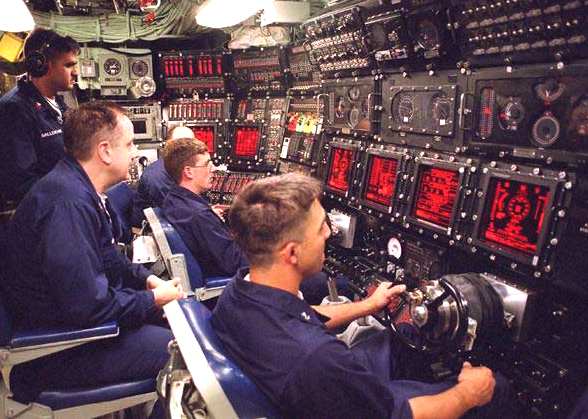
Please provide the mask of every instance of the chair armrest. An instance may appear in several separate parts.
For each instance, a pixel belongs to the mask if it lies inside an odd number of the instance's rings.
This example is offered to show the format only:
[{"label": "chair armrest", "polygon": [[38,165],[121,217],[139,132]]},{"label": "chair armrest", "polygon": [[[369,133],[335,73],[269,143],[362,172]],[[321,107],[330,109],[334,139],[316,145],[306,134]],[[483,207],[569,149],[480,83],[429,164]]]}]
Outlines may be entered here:
[{"label": "chair armrest", "polygon": [[208,277],[210,278],[205,278],[205,288],[214,288],[223,287],[225,286],[231,281],[232,277]]},{"label": "chair armrest", "polygon": [[112,337],[117,336],[120,331],[116,322],[110,322],[105,324],[90,328],[78,329],[69,328],[35,329],[31,329],[15,330],[9,344],[11,348],[15,349],[19,348],[58,345],[62,343],[72,343],[78,341],[84,342],[101,338]]}]

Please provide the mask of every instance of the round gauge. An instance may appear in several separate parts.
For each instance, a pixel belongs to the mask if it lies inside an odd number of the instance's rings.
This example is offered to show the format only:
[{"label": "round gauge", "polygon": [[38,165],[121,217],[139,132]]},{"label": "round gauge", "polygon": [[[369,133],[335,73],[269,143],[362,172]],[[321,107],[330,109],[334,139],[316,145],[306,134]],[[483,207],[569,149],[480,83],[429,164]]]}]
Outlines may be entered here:
[{"label": "round gauge", "polygon": [[532,130],[532,137],[534,142],[541,147],[550,147],[559,139],[560,133],[560,122],[555,118],[551,112],[545,112],[534,124]]},{"label": "round gauge", "polygon": [[387,249],[388,255],[389,255],[397,259],[400,259],[402,254],[402,246],[400,242],[396,237],[391,237],[393,238],[390,238],[387,244]]},{"label": "round gauge", "polygon": [[361,113],[359,109],[355,106],[349,111],[348,116],[348,123],[351,128],[355,128],[358,124],[360,120]]},{"label": "round gauge", "polygon": [[506,103],[503,107],[499,115],[499,120],[503,129],[511,131],[516,131],[523,120],[525,116],[525,109],[521,102],[519,98],[509,98]]},{"label": "round gauge", "polygon": [[535,86],[534,90],[538,98],[542,100],[547,103],[553,102],[560,98],[563,93],[565,89],[565,85],[552,78],[550,78]]},{"label": "round gauge", "polygon": [[571,134],[575,137],[588,137],[588,99],[585,98],[581,100],[573,110],[570,116],[570,122],[569,127]]},{"label": "round gauge", "polygon": [[526,218],[527,218],[531,211],[531,204],[527,196],[523,195],[516,195],[511,199],[507,201],[506,207],[508,214],[512,220],[518,221],[519,223]]},{"label": "round gauge", "polygon": [[147,75],[148,73],[149,67],[146,61],[142,60],[135,60],[131,66],[131,70],[134,75],[138,77],[142,77]]},{"label": "round gauge", "polygon": [[438,96],[434,97],[431,103],[431,109],[433,117],[437,126],[445,126],[451,123],[451,103],[450,99],[444,96]]},{"label": "round gauge", "polygon": [[360,88],[356,86],[354,86],[349,89],[347,94],[348,94],[349,99],[353,101],[357,101],[360,97],[361,93]]},{"label": "round gauge", "polygon": [[437,26],[430,20],[423,20],[417,23],[416,32],[416,41],[418,45],[422,48],[427,51],[431,51],[439,48],[440,44],[440,35]]},{"label": "round gauge", "polygon": [[115,76],[119,74],[120,73],[122,69],[122,65],[120,61],[118,59],[114,58],[109,58],[104,61],[104,62],[103,66],[106,73],[111,76]]},{"label": "round gauge", "polygon": [[345,110],[346,106],[345,105],[345,101],[343,97],[339,97],[336,102],[335,115],[337,119],[341,119],[344,118],[345,114]]},{"label": "round gauge", "polygon": [[414,116],[415,112],[414,97],[410,95],[402,95],[399,100],[398,105],[396,118],[402,123],[406,124],[410,123]]}]

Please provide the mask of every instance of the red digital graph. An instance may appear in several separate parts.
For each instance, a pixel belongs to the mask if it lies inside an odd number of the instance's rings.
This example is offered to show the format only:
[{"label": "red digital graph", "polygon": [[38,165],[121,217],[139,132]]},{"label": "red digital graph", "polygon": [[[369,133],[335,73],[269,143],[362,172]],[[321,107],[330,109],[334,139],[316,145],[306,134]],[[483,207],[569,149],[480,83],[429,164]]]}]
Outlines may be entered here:
[{"label": "red digital graph", "polygon": [[235,146],[234,151],[235,157],[248,158],[252,158],[256,156],[258,148],[260,137],[259,129],[254,127],[237,127],[235,137]]},{"label": "red digital graph", "polygon": [[193,126],[191,128],[194,133],[195,137],[199,140],[205,143],[209,152],[212,153],[215,151],[214,144],[214,128],[211,126]]},{"label": "red digital graph", "polygon": [[479,231],[479,237],[484,240],[502,245],[515,250],[530,254],[536,254],[539,239],[545,223],[545,215],[550,196],[550,189],[545,186],[511,180],[491,178]]},{"label": "red digital graph", "polygon": [[346,193],[349,190],[350,176],[352,168],[354,153],[354,151],[346,149],[334,147],[331,152],[331,163],[328,178],[327,185],[332,188]]},{"label": "red digital graph", "polygon": [[448,228],[451,223],[454,206],[456,202],[459,185],[459,174],[457,170],[453,170],[443,169],[424,165],[420,167],[417,186],[416,196],[413,207],[412,214],[415,218],[432,223],[443,228]]},{"label": "red digital graph", "polygon": [[398,167],[398,160],[391,158],[386,158],[378,156],[371,156],[369,164],[369,170],[367,178],[367,183],[364,194],[364,199],[382,205],[390,206],[392,198],[394,194]]}]

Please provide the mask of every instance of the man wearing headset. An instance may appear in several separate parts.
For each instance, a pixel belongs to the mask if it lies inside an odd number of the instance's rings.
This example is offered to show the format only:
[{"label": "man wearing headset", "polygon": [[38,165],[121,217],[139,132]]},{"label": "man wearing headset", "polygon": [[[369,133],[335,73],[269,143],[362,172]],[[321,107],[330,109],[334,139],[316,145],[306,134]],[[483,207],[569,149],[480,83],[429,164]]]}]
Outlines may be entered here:
[{"label": "man wearing headset", "polygon": [[0,99],[0,153],[4,158],[0,170],[0,193],[5,199],[19,202],[35,182],[48,173],[65,154],[62,129],[63,117],[66,107],[62,100],[57,96],[57,92],[71,90],[77,77],[77,57],[79,53],[79,46],[75,40],[70,37],[64,37],[50,30],[37,28],[27,38],[24,48],[27,76],[19,80],[17,86]]}]

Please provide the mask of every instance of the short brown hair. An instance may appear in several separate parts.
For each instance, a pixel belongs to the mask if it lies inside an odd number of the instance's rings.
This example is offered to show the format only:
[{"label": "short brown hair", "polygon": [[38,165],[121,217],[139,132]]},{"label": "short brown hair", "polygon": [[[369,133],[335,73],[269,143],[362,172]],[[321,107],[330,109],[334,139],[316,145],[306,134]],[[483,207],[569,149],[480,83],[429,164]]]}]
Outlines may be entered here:
[{"label": "short brown hair", "polygon": [[201,141],[191,138],[181,138],[167,141],[164,147],[163,152],[164,166],[169,175],[179,184],[181,180],[182,170],[187,166],[196,164],[196,159],[198,155],[202,155],[208,152],[207,146]]},{"label": "short brown hair", "polygon": [[322,189],[319,181],[301,174],[291,173],[262,179],[249,184],[238,194],[231,207],[229,214],[229,222],[237,242],[244,251],[252,265],[263,266],[270,265],[273,261],[271,255],[278,245],[291,239],[292,235],[306,222],[312,202],[319,198]]},{"label": "short brown hair", "polygon": [[64,131],[64,141],[66,152],[79,161],[87,161],[91,157],[93,148],[101,141],[105,139],[110,140],[117,137],[117,130],[120,129],[119,124],[119,116],[125,115],[125,110],[115,103],[102,101],[83,103],[78,109],[73,109],[67,112],[65,116]]},{"label": "short brown hair", "polygon": [[80,50],[80,46],[74,39],[69,36],[62,36],[51,30],[40,28],[35,28],[28,36],[25,41],[24,48],[24,52],[25,56],[29,56],[34,52],[40,52],[45,56],[47,60],[52,60],[61,54],[66,53],[73,52],[77,54]]}]

